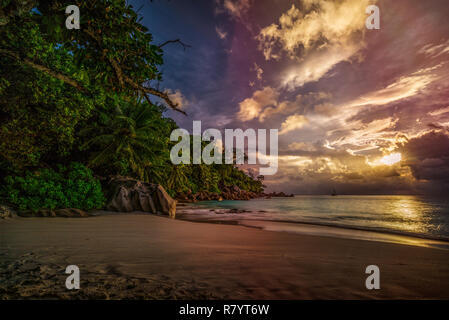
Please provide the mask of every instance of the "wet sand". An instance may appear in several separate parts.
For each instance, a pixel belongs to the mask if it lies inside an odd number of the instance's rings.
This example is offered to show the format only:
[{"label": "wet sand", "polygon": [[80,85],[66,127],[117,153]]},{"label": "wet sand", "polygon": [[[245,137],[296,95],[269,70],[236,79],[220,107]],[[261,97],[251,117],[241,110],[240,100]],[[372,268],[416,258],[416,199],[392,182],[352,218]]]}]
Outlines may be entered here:
[{"label": "wet sand", "polygon": [[[276,232],[241,226],[190,222],[143,214],[118,214],[85,218],[17,218],[0,221],[0,299],[35,298],[89,299],[343,299],[412,299],[449,298],[449,250],[403,244],[324,236],[283,232]],[[81,275],[81,290],[70,291],[65,288],[65,267],[72,264],[79,266]],[[365,267],[372,264],[379,266],[381,290],[369,290],[365,289]]]}]

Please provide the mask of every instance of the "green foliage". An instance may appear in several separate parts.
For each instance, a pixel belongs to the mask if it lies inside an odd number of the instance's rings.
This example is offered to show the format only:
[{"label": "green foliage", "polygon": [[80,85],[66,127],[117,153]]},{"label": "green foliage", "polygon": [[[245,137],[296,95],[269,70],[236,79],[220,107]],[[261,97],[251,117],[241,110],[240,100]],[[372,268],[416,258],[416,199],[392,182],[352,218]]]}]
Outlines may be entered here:
[{"label": "green foliage", "polygon": [[43,169],[33,172],[29,171],[23,176],[7,176],[5,179],[5,186],[3,192],[9,202],[15,205],[21,210],[30,209],[35,211],[39,209],[75,208],[88,210],[102,207],[105,201],[99,181],[93,177],[92,171],[81,164],[77,163],[72,163],[67,167],[59,165],[57,170],[49,169]]},{"label": "green foliage", "polygon": [[24,5],[19,1],[0,2],[0,13],[7,14],[0,31],[0,161],[7,161],[12,172],[19,172],[27,167],[40,167],[47,163],[59,162],[69,157],[74,145],[77,126],[94,115],[96,110],[111,112],[117,103],[142,98],[142,91],[134,87],[153,80],[162,80],[158,67],[162,62],[162,50],[152,43],[152,36],[144,26],[139,23],[137,13],[123,0],[102,0],[93,4],[87,1],[77,4],[80,8],[83,28],[79,30],[69,30],[65,28],[65,8],[73,3],[69,1],[32,1],[36,10],[31,10],[29,5]]},{"label": "green foliage", "polygon": [[[65,8],[73,1],[26,1],[8,0],[0,2],[0,180],[6,176],[4,194],[10,202],[23,209],[55,208],[70,207],[88,209],[100,207],[104,201],[99,182],[93,178],[91,170],[100,176],[123,175],[163,185],[171,195],[190,190],[194,192],[203,191],[220,192],[221,187],[235,185],[247,191],[259,192],[263,190],[262,182],[247,175],[232,165],[173,165],[170,160],[170,151],[174,143],[169,140],[170,132],[177,127],[174,121],[163,116],[164,107],[149,100],[148,94],[162,99],[165,103],[174,108],[165,94],[149,86],[163,79],[159,69],[163,62],[162,49],[154,44],[152,35],[142,23],[134,9],[123,0],[82,1],[77,3],[81,12],[81,30],[69,30],[65,28]],[[58,166],[56,170],[45,169],[57,163],[68,163],[75,161],[83,164],[73,164],[68,167]]]},{"label": "green foliage", "polygon": [[[0,55],[0,155],[5,159],[16,169],[21,169],[28,166],[38,166],[47,160],[54,159],[68,154],[74,142],[75,127],[79,121],[87,118],[95,107],[104,103],[102,94],[94,97],[87,96],[72,87],[66,85],[61,81],[45,73],[24,65],[14,63],[8,58]],[[50,44],[46,44],[36,25],[27,22],[24,26],[13,25],[10,32],[5,34],[1,41],[3,46],[18,46],[25,43],[33,47],[37,56],[41,56],[47,66],[67,74],[76,73],[74,58],[64,49]]]},{"label": "green foliage", "polygon": [[168,179],[166,185],[167,189],[175,193],[184,191],[188,190],[189,180],[188,176],[189,172],[186,166],[182,164],[178,164],[180,165],[173,165],[169,167],[169,174]]},{"label": "green foliage", "polygon": [[230,175],[225,178],[225,184],[229,186],[234,185],[238,186],[241,189],[254,192],[259,193],[263,191],[263,185],[261,180],[250,177],[240,170],[233,168]]},{"label": "green foliage", "polygon": [[176,127],[172,120],[162,117],[162,110],[156,106],[139,101],[121,102],[112,113],[100,113],[96,122],[81,129],[79,133],[82,143],[80,147],[81,151],[86,152],[90,155],[87,161],[90,166],[105,175],[116,174],[132,177],[149,182],[153,173],[150,167],[158,167],[169,160],[169,147],[171,143],[169,139],[170,132]]}]

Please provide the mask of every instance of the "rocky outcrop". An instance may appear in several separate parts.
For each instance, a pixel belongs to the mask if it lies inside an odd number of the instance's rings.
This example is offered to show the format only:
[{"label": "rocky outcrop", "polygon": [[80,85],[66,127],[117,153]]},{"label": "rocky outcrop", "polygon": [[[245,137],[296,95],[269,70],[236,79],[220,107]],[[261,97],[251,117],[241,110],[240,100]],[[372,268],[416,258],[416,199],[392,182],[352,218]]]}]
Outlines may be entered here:
[{"label": "rocky outcrop", "polygon": [[230,200],[248,200],[259,197],[260,196],[256,193],[240,189],[240,188],[236,186],[233,186],[229,187],[223,187],[222,190],[221,197],[222,195],[223,199]]},{"label": "rocky outcrop", "polygon": [[193,193],[190,191],[183,193],[178,194],[176,198],[181,202],[192,202],[214,200],[218,201],[227,200],[248,200],[256,198],[262,198],[283,197],[293,197],[293,194],[288,195],[283,192],[275,193],[277,192],[269,193],[256,193],[240,189],[239,187],[235,186],[228,187],[222,187],[221,193],[214,193],[206,191],[202,191],[195,193]]},{"label": "rocky outcrop", "polygon": [[265,193],[261,194],[261,197],[269,198],[276,197],[294,197],[294,195],[292,194],[285,194],[284,192],[280,192],[276,193],[277,192],[274,192],[270,193]]},{"label": "rocky outcrop", "polygon": [[176,198],[179,202],[195,202],[200,201],[215,200],[220,201],[224,199],[217,193],[210,192],[206,191],[201,191],[194,194],[190,191],[187,192],[178,194]]},{"label": "rocky outcrop", "polygon": [[48,209],[41,209],[37,211],[33,211],[29,210],[25,211],[20,211],[16,214],[21,217],[61,217],[70,218],[85,217],[89,217],[90,215],[86,212],[82,210],[78,209],[71,208],[67,209],[56,209],[52,210]]},{"label": "rocky outcrop", "polygon": [[236,186],[232,186],[230,187],[223,187],[221,193],[216,193],[205,191],[201,191],[194,194],[191,192],[182,193],[178,194],[177,199],[183,202],[192,202],[212,200],[220,201],[225,200],[248,200],[259,197],[259,194],[243,190]]},{"label": "rocky outcrop", "polygon": [[112,177],[106,186],[106,191],[107,200],[106,209],[112,211],[124,212],[141,211],[156,214],[164,214],[174,218],[176,213],[176,200],[170,197],[163,187],[157,184],[147,183],[130,178],[124,177]]}]

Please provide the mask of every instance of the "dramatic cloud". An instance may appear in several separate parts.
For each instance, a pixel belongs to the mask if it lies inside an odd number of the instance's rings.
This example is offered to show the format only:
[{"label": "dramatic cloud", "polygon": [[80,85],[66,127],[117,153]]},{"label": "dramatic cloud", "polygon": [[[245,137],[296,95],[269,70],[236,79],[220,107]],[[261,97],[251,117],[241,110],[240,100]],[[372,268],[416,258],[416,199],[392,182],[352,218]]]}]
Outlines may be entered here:
[{"label": "dramatic cloud", "polygon": [[343,147],[352,151],[362,151],[374,149],[381,147],[387,148],[390,144],[394,143],[397,133],[394,129],[395,125],[398,120],[390,117],[390,118],[375,120],[368,123],[364,123],[360,121],[356,121],[349,124],[345,127],[343,132],[339,129],[328,134],[329,138],[337,138],[331,144],[332,147]]},{"label": "dramatic cloud", "polygon": [[[449,27],[447,20],[449,9],[445,0],[422,1],[350,0],[239,0],[215,0],[212,4],[193,6],[181,1],[179,15],[174,21],[183,21],[187,11],[195,18],[195,24],[178,23],[178,36],[192,45],[188,54],[175,46],[164,49],[164,87],[179,88],[180,92],[173,92],[189,109],[188,118],[175,113],[174,118],[181,127],[190,128],[192,120],[202,119],[205,127],[255,129],[279,129],[279,169],[276,175],[267,177],[265,183],[269,188],[299,193],[330,193],[334,186],[339,193],[436,193],[449,188],[446,177],[448,172],[447,141],[449,134]],[[365,26],[367,6],[374,4],[380,8],[381,30],[368,30]],[[189,104],[180,93],[189,93]],[[208,10],[212,19],[205,16]]]},{"label": "dramatic cloud", "polygon": [[312,193],[329,194],[334,187],[340,193],[361,194],[365,193],[380,194],[385,193],[386,188],[392,193],[410,192],[413,188],[414,179],[410,173],[408,167],[403,167],[399,162],[391,165],[380,164],[374,166],[367,163],[365,157],[351,154],[345,151],[332,150],[316,144],[312,145],[308,144],[301,145],[297,144],[295,149],[293,144],[287,150],[282,150],[278,161],[283,170],[274,176],[266,177],[266,181],[274,189],[278,188],[283,189],[288,188],[300,194],[308,194]]},{"label": "dramatic cloud", "polygon": [[282,101],[270,107],[265,108],[258,116],[260,122],[263,122],[274,115],[288,115],[294,113],[295,111],[299,111],[301,104],[301,95],[298,95],[294,101]]},{"label": "dramatic cloud", "polygon": [[449,113],[449,106],[442,108],[429,112],[428,114],[432,116],[437,116],[447,113]]},{"label": "dramatic cloud", "polygon": [[405,164],[411,168],[414,177],[419,180],[428,180],[449,183],[449,137],[446,132],[432,131],[411,139],[400,148],[400,150],[405,156],[406,162]]},{"label": "dramatic cloud", "polygon": [[288,133],[288,132],[296,130],[301,128],[308,123],[308,122],[307,118],[302,115],[298,115],[296,114],[286,118],[286,120],[282,123],[280,132],[278,133],[281,135]]},{"label": "dramatic cloud", "polygon": [[279,94],[273,88],[269,87],[265,87],[264,89],[256,91],[251,98],[248,98],[239,104],[240,106],[240,110],[238,114],[238,119],[242,121],[246,121],[251,120],[258,117],[262,109],[267,106],[276,104]]},{"label": "dramatic cloud", "polygon": [[291,90],[302,86],[307,83],[317,81],[322,78],[337,64],[343,61],[348,61],[359,49],[358,45],[353,45],[349,44],[344,46],[339,45],[329,46],[325,46],[308,55],[300,64],[293,65],[281,73],[281,85]]},{"label": "dramatic cloud", "polygon": [[280,17],[278,24],[274,23],[262,29],[258,35],[259,47],[263,52],[266,60],[280,60],[284,53],[299,62],[284,73],[282,84],[292,89],[302,86],[306,83],[318,80],[327,74],[334,66],[343,61],[347,61],[359,51],[364,45],[363,38],[366,17],[365,8],[373,1],[363,0],[345,0],[341,1],[313,0],[302,1],[302,11],[293,4],[291,8]]},{"label": "dramatic cloud", "polygon": [[[348,0],[340,1],[316,0],[314,1],[306,1],[308,6],[309,12],[302,12],[293,4],[290,10],[289,10],[280,17],[278,24],[273,24],[261,30],[259,37],[258,37],[266,59],[272,59],[278,57],[273,52],[278,44],[282,50],[291,56],[295,57],[298,49],[302,47],[307,51],[313,48],[321,46],[325,44],[335,44],[344,45],[348,43],[352,43],[354,34],[364,29],[366,17],[365,10],[370,1],[366,0]],[[313,10],[309,9],[314,5]]]},{"label": "dramatic cloud", "polygon": [[441,65],[438,65],[430,68],[421,69],[409,75],[401,77],[396,81],[385,88],[373,92],[363,96],[347,104],[347,107],[370,105],[383,105],[399,100],[404,99],[417,94],[433,81],[437,79],[436,75],[431,72],[441,67]]},{"label": "dramatic cloud", "polygon": [[275,89],[271,87],[266,87],[262,90],[255,91],[252,97],[246,99],[240,103],[240,111],[238,115],[241,121],[247,121],[257,118],[261,122],[265,122],[267,119],[277,115],[281,116],[290,115],[294,113],[299,113],[303,114],[312,112],[316,106],[320,106],[323,102],[328,100],[331,96],[330,94],[323,92],[311,92],[303,95],[299,94],[292,100],[287,100],[279,101],[279,92]]},{"label": "dramatic cloud", "polygon": [[428,44],[421,48],[422,49],[418,52],[433,58],[437,57],[443,54],[449,54],[449,39],[445,42],[440,44]]}]

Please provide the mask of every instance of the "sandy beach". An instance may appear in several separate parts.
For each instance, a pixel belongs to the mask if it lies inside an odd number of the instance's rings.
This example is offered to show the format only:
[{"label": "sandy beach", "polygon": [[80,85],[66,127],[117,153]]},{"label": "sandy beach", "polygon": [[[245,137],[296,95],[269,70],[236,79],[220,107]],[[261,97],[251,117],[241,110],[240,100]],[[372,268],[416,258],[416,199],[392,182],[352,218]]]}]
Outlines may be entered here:
[{"label": "sandy beach", "polygon": [[[0,221],[0,299],[30,298],[97,299],[342,299],[412,299],[449,298],[449,250],[402,244],[325,236],[268,231],[244,226],[190,222],[143,214],[116,214],[86,218],[17,218]],[[81,290],[71,292],[65,288],[65,267],[74,264],[81,269]],[[381,273],[381,290],[367,290],[365,286],[365,267],[372,264],[379,266]]]}]

